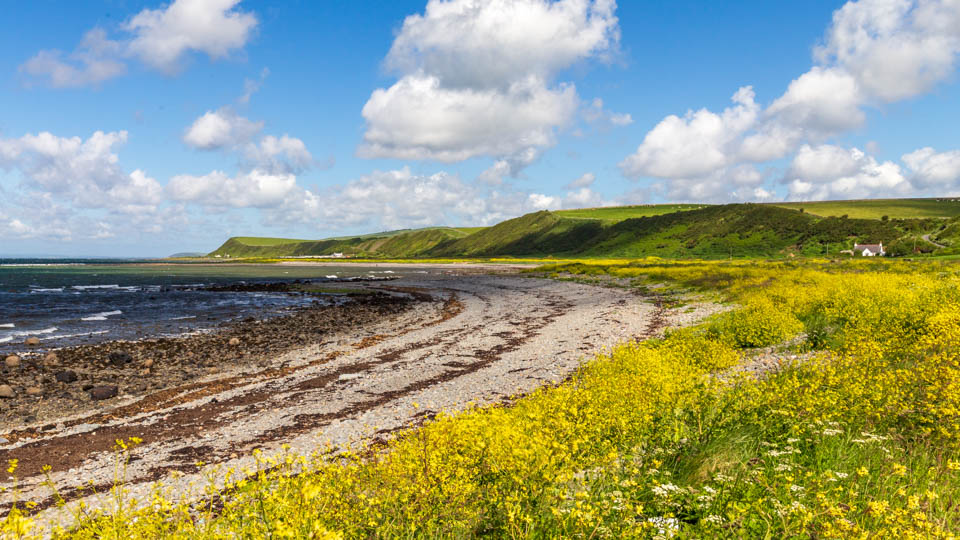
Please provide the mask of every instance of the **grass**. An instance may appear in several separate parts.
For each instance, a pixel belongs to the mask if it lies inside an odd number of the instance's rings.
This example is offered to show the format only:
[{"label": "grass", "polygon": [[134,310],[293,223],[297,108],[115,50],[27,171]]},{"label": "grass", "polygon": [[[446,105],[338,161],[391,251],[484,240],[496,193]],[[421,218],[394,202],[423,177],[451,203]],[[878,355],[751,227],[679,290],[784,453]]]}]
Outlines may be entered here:
[{"label": "grass", "polygon": [[960,198],[931,198],[929,199],[892,199],[833,201],[770,203],[775,206],[797,210],[801,209],[812,214],[825,217],[832,216],[837,217],[845,215],[851,218],[866,219],[880,219],[885,216],[891,219],[934,218],[951,218],[960,216]]},{"label": "grass", "polygon": [[652,204],[648,205],[639,205],[612,207],[605,207],[563,210],[554,211],[553,213],[561,217],[573,219],[584,219],[599,220],[614,223],[628,219],[661,215],[676,212],[700,209],[709,205],[701,204]]},{"label": "grass", "polygon": [[234,237],[233,239],[240,243],[250,246],[277,246],[300,243],[306,240],[282,238],[256,237]]},{"label": "grass", "polygon": [[[587,361],[567,382],[516,399],[508,406],[483,407],[437,418],[401,434],[386,446],[359,452],[259,455],[255,471],[222,471],[229,489],[217,499],[219,505],[171,503],[160,488],[146,509],[116,504],[109,515],[79,514],[66,538],[200,538],[265,537],[326,538],[575,538],[848,538],[953,538],[960,529],[956,505],[960,497],[960,359],[960,269],[956,265],[875,260],[776,262],[665,261],[647,260],[558,263],[537,270],[548,275],[609,276],[642,284],[667,283],[664,294],[709,293],[738,306],[695,327],[668,332],[664,338],[624,344]],[[788,341],[802,360],[787,362],[764,377],[737,376],[725,371],[760,348]],[[8,535],[41,533],[18,508],[0,525]],[[117,450],[122,465],[134,454],[125,442]]]}]

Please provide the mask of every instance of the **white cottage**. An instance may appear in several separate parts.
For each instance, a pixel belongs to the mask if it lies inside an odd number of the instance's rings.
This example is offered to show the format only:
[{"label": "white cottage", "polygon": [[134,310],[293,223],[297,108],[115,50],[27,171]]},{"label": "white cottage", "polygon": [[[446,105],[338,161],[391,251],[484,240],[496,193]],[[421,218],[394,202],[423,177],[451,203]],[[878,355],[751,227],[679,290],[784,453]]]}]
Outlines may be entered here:
[{"label": "white cottage", "polygon": [[877,244],[857,244],[855,243],[853,251],[858,254],[869,257],[870,256],[882,256],[886,254],[881,243]]}]

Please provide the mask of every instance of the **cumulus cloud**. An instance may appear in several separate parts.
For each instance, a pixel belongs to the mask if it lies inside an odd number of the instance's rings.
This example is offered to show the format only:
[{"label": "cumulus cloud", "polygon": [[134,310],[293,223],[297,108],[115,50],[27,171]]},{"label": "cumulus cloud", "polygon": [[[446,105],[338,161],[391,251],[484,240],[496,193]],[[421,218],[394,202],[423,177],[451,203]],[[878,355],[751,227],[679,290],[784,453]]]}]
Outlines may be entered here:
[{"label": "cumulus cloud", "polygon": [[359,155],[370,158],[383,157],[454,162],[481,155],[506,156],[552,145],[554,140],[554,129],[569,122],[577,108],[576,92],[570,84],[549,89],[541,78],[531,77],[519,80],[506,89],[452,89],[441,86],[439,78],[427,76],[408,76],[388,89],[376,89],[361,111],[368,124]]},{"label": "cumulus cloud", "polygon": [[[555,131],[571,122],[579,105],[575,87],[568,83],[553,84],[555,74],[577,62],[610,54],[620,38],[614,0],[496,0],[484,3],[467,0],[429,0],[424,13],[407,17],[386,59],[386,66],[401,77],[391,88],[375,90],[361,112],[368,126],[358,153],[363,157],[380,158],[420,159],[453,162],[477,156],[491,156],[502,160],[554,145]],[[503,178],[493,170],[490,179]],[[513,169],[503,174],[516,175]]]},{"label": "cumulus cloud", "polygon": [[183,142],[196,149],[211,150],[234,147],[248,142],[263,129],[263,122],[254,122],[235,113],[232,109],[225,107],[215,111],[208,111],[193,122],[183,135]]},{"label": "cumulus cloud", "polygon": [[595,182],[596,178],[595,174],[588,172],[564,186],[567,189],[574,189],[587,188],[591,186]]},{"label": "cumulus cloud", "polygon": [[155,69],[171,74],[180,70],[182,58],[189,52],[201,52],[213,59],[220,59],[245,46],[256,28],[257,20],[254,15],[235,9],[240,0],[176,0],[162,9],[144,9],[126,22],[119,29],[127,34],[119,39],[108,39],[105,29],[95,28],[87,32],[74,51],[66,55],[57,50],[42,50],[19,67],[21,72],[39,79],[46,79],[51,86],[60,88],[69,87],[93,86],[126,73],[128,59],[135,58]]},{"label": "cumulus cloud", "polygon": [[256,16],[234,9],[239,0],[177,0],[163,9],[145,9],[135,16],[125,25],[125,29],[134,35],[129,44],[129,52],[138,57],[145,63],[157,69],[168,72],[176,72],[181,58],[187,51],[197,51],[205,53],[212,59],[222,58],[245,45],[257,24]]},{"label": "cumulus cloud", "polygon": [[948,187],[956,189],[960,183],[960,150],[937,153],[933,148],[925,147],[905,155],[901,158],[911,172],[911,180],[918,186],[924,188],[937,188]]},{"label": "cumulus cloud", "polygon": [[275,206],[263,210],[264,223],[276,226],[303,224],[316,225],[326,230],[351,229],[383,230],[444,225],[489,225],[533,211],[608,204],[588,188],[571,191],[561,197],[463,181],[458,175],[442,171],[432,174],[417,174],[405,167],[397,170],[376,171],[342,184],[315,192],[296,187],[274,199]]},{"label": "cumulus cloud", "polygon": [[124,74],[127,68],[121,60],[121,45],[106,38],[106,32],[98,27],[87,32],[75,51],[64,57],[63,52],[56,50],[42,50],[19,67],[20,72],[38,78],[47,78],[51,87],[64,88],[86,86],[97,86],[102,82]]},{"label": "cumulus cloud", "polygon": [[266,135],[255,140],[264,127],[264,122],[255,122],[237,114],[229,107],[224,107],[215,111],[208,111],[193,122],[185,131],[182,139],[185,144],[199,150],[221,150],[239,154],[242,158],[242,168],[249,170],[257,169],[270,172],[281,172],[285,174],[298,174],[312,167],[315,163],[304,142],[298,138],[285,134],[279,137],[272,135]]},{"label": "cumulus cloud", "polygon": [[873,157],[856,148],[847,149],[831,145],[822,145],[815,147],[804,145],[794,158],[785,178],[788,182],[789,198],[807,200],[848,199],[903,195],[909,194],[915,189],[905,177],[899,165],[891,161],[879,162]]},{"label": "cumulus cloud", "polygon": [[107,132],[98,131],[85,140],[79,137],[60,137],[47,132],[28,134],[16,139],[0,139],[0,167],[19,170],[31,188],[69,200],[78,207],[101,208],[122,205],[150,206],[161,203],[160,184],[138,169],[128,175],[120,165],[116,148],[127,141],[127,131]]},{"label": "cumulus cloud", "polygon": [[705,109],[690,111],[682,118],[675,115],[668,116],[649,132],[636,152],[623,161],[620,166],[625,175],[633,177],[648,176],[663,178],[681,178],[707,175],[726,166],[735,158],[740,135],[754,126],[759,110],[754,100],[754,93],[751,87],[742,87],[731,98],[735,104],[718,114]]},{"label": "cumulus cloud", "polygon": [[232,177],[224,172],[216,171],[201,176],[187,175],[178,175],[172,178],[166,187],[166,192],[173,201],[197,203],[207,207],[262,208],[272,208],[283,204],[290,195],[301,190],[296,182],[296,176],[291,174],[272,174],[265,171],[255,169]]},{"label": "cumulus cloud", "polygon": [[816,59],[825,64],[835,64],[851,74],[868,94],[886,102],[896,101],[926,92],[953,73],[960,48],[960,5],[954,0],[862,0],[847,3],[834,13],[832,24],[827,32],[825,42],[815,50]]},{"label": "cumulus cloud", "polygon": [[[753,103],[753,94],[734,98],[735,106],[718,113],[704,109],[681,116],[670,115],[650,130],[635,152],[621,162],[620,168],[627,177],[657,177],[676,183],[680,192],[715,197],[730,193],[744,193],[743,188],[729,189],[735,185],[731,168],[776,160],[798,152],[793,167],[803,167],[806,162],[827,152],[824,141],[864,125],[866,107],[876,103],[895,101],[924,93],[953,73],[960,48],[960,5],[954,0],[852,0],[836,11],[821,45],[814,52],[815,65],[791,82],[784,93],[763,109]],[[802,174],[790,194],[863,193],[889,188],[895,192],[903,188],[899,166],[890,162],[870,164],[857,157],[859,173],[833,178],[845,181],[828,186]],[[847,163],[852,159],[848,154],[841,162]]]}]

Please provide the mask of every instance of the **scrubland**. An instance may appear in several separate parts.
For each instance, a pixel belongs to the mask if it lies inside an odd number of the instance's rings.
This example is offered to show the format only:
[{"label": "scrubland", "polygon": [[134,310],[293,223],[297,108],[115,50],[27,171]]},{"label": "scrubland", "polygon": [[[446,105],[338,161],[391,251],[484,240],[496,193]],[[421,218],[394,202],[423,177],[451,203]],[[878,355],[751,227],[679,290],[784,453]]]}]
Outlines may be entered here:
[{"label": "scrubland", "polygon": [[[659,339],[623,344],[586,362],[570,380],[515,399],[511,404],[440,416],[399,434],[391,442],[350,452],[320,451],[312,455],[260,456],[258,470],[222,470],[228,486],[190,505],[170,503],[161,484],[145,507],[125,498],[121,481],[110,494],[115,503],[112,513],[71,517],[67,528],[53,534],[74,538],[229,538],[240,537],[369,538],[424,537],[575,538],[846,537],[923,538],[952,537],[957,530],[960,499],[960,268],[950,264],[877,261],[727,262],[640,260],[629,262],[566,263],[537,269],[558,279],[620,278],[616,284],[630,283],[671,309],[681,309],[691,293],[732,303],[733,308],[696,327],[673,331]],[[787,348],[797,360],[762,373],[738,374],[730,368],[748,361],[757,348]],[[30,505],[23,501],[1,523],[10,538],[44,533],[28,517]],[[123,462],[135,453],[135,441],[117,441],[118,479],[122,480]]]}]

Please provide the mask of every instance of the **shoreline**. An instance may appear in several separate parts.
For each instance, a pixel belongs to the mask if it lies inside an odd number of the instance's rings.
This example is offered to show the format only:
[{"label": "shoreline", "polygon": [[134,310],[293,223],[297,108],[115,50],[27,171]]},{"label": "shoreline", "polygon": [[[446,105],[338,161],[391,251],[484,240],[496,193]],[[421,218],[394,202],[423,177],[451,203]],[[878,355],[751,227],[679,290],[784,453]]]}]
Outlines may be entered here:
[{"label": "shoreline", "polygon": [[[321,342],[292,348],[268,358],[268,365],[214,374],[141,398],[137,407],[127,404],[77,418],[47,431],[36,431],[16,443],[0,446],[0,460],[18,459],[20,500],[37,501],[40,521],[52,524],[82,503],[90,510],[109,507],[116,455],[113,451],[115,441],[137,437],[144,441],[131,453],[125,484],[132,497],[147,497],[158,479],[180,499],[203,495],[190,487],[203,485],[212,468],[250,468],[256,465],[252,452],[259,449],[269,456],[286,448],[305,455],[325,449],[343,450],[384,441],[440,412],[454,413],[475,406],[506,403],[542,387],[557,384],[573,374],[584,359],[624,341],[652,337],[668,327],[695,323],[717,308],[707,303],[693,311],[669,311],[634,291],[525,276],[435,273],[404,278],[388,284],[370,284],[369,289],[421,297],[411,307],[332,334]],[[68,500],[64,510],[56,510],[42,465],[51,465],[50,480]],[[79,488],[82,483],[95,486],[101,497]]]},{"label": "shoreline", "polygon": [[[367,323],[382,315],[407,308],[414,299],[386,295],[373,297],[366,293],[361,283],[337,283],[341,289],[355,289],[356,293],[343,293],[344,302],[309,305],[293,308],[289,312],[220,323],[212,327],[196,329],[173,336],[147,336],[133,340],[113,340],[62,347],[24,346],[24,350],[3,357],[16,356],[19,360],[17,367],[0,363],[0,382],[11,387],[15,396],[2,398],[4,407],[0,415],[0,446],[18,440],[9,433],[21,431],[49,431],[51,424],[137,399],[150,392],[160,392],[196,378],[261,364],[268,358],[317,341],[329,332]],[[97,387],[117,387],[115,392],[105,388],[94,397],[92,390]],[[245,289],[244,285],[236,285],[233,290]]]}]

